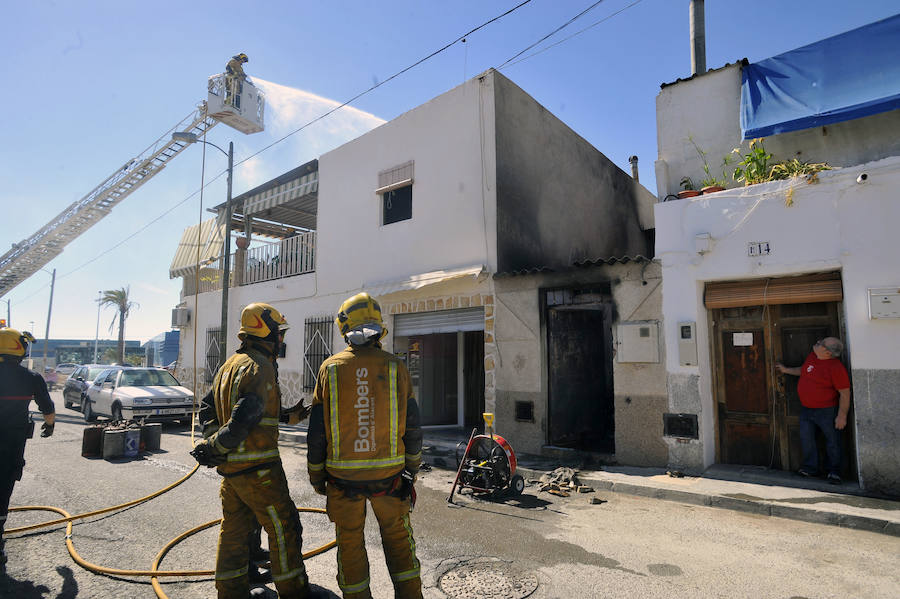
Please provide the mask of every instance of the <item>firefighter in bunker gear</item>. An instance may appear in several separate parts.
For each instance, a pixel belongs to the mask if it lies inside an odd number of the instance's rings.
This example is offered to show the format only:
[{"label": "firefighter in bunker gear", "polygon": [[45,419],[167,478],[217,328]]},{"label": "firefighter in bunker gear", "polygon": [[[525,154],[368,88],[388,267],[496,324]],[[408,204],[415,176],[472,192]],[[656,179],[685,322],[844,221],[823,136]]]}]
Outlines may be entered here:
[{"label": "firefighter in bunker gear", "polygon": [[404,361],[381,349],[380,340],[386,333],[378,303],[365,292],[344,301],[335,322],[350,347],[324,361],[318,374],[308,432],[308,475],[316,492],[327,496],[326,510],[335,527],[338,550],[338,583],[345,598],[371,598],[364,532],[367,500],[371,505],[379,524],[386,561],[398,599],[422,598],[420,571],[410,519],[412,484],[402,484],[404,472],[408,481],[413,481],[421,463],[422,438],[417,401],[412,397],[410,377]]},{"label": "firefighter in bunker gear", "polygon": [[225,84],[226,90],[225,103],[240,109],[240,96],[243,91],[243,83],[247,78],[242,65],[250,61],[245,53],[241,53],[232,57],[226,64],[226,73]]},{"label": "firefighter in bunker gear", "polygon": [[28,344],[35,341],[30,333],[3,327],[0,331],[0,568],[4,568],[7,560],[3,535],[7,518],[9,504],[15,483],[20,480],[25,463],[24,456],[26,440],[32,436],[34,424],[29,417],[28,408],[31,401],[35,401],[44,417],[41,436],[48,437],[53,434],[55,421],[55,409],[43,377],[20,364],[27,352]]},{"label": "firefighter in bunker gear", "polygon": [[246,599],[249,593],[248,569],[250,554],[249,540],[258,522],[268,534],[272,577],[280,597],[293,599],[309,597],[309,586],[302,556],[302,528],[297,510],[290,496],[278,449],[278,422],[281,403],[276,361],[287,323],[282,315],[269,304],[255,303],[243,309],[239,334],[241,346],[216,373],[212,390],[215,409],[215,423],[203,422],[208,437],[199,442],[192,453],[202,465],[216,466],[223,479],[220,492],[223,516],[217,553],[215,580],[219,599]]}]

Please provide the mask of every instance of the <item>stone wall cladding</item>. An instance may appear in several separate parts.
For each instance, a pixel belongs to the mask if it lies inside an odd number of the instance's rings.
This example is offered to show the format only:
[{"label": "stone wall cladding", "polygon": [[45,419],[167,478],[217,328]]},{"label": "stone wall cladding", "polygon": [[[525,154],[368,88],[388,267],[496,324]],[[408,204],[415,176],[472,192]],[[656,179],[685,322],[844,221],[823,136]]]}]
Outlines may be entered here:
[{"label": "stone wall cladding", "polygon": [[494,294],[475,293],[469,294],[448,295],[422,299],[410,299],[391,303],[382,301],[382,307],[385,313],[393,315],[400,314],[479,307],[484,307],[485,320],[484,327],[485,409],[489,412],[495,412],[496,404],[495,368],[497,347],[494,337]]},{"label": "stone wall cladding", "polygon": [[893,496],[900,496],[900,454],[897,450],[897,440],[900,435],[900,413],[897,408],[900,404],[900,370],[886,370],[853,369],[852,373],[853,385],[852,414],[856,427],[858,460],[861,483],[865,489]]}]

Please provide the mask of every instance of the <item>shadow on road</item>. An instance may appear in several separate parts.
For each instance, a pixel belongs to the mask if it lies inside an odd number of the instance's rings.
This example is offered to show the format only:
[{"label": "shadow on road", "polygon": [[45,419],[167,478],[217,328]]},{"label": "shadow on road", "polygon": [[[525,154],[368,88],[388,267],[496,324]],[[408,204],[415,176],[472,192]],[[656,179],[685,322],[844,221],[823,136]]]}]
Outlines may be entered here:
[{"label": "shadow on road", "polygon": [[[43,585],[35,585],[30,581],[13,579],[4,570],[0,575],[0,591],[3,597],[22,599],[46,599],[46,595],[50,592],[49,588]],[[63,579],[61,591],[56,595],[55,599],[75,599],[78,594],[78,585],[70,568],[60,566],[55,570]]]}]

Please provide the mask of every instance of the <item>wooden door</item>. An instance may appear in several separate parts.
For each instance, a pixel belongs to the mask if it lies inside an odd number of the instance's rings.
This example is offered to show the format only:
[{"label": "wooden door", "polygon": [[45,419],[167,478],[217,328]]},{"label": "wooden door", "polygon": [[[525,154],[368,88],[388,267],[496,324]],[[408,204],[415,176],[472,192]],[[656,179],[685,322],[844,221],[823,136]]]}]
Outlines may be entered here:
[{"label": "wooden door", "polygon": [[772,452],[773,407],[769,388],[769,378],[766,356],[766,337],[764,328],[732,325],[721,327],[719,338],[722,358],[723,389],[718,408],[722,459],[724,463],[759,465],[770,465]]},{"label": "wooden door", "polygon": [[[775,341],[774,362],[781,362],[789,367],[800,366],[811,352],[816,341],[829,336],[840,337],[837,303],[809,303],[773,306],[773,337]],[[783,470],[796,470],[802,465],[798,423],[801,406],[797,392],[798,377],[776,374],[774,383],[777,406],[776,432],[778,439],[778,462]],[[846,463],[850,463],[848,449],[852,447],[852,438],[845,436],[843,453]],[[852,427],[846,427],[848,436]]]},{"label": "wooden door", "polygon": [[[795,470],[800,467],[801,454],[798,425],[800,404],[796,391],[798,377],[777,374],[774,364],[779,361],[790,367],[801,365],[817,340],[827,336],[840,337],[839,304],[835,302],[725,308],[711,311],[712,328],[716,331],[714,347],[715,396],[718,430],[718,461],[722,463],[754,465],[786,470]],[[845,476],[852,473],[853,440],[848,426],[844,436]]]}]

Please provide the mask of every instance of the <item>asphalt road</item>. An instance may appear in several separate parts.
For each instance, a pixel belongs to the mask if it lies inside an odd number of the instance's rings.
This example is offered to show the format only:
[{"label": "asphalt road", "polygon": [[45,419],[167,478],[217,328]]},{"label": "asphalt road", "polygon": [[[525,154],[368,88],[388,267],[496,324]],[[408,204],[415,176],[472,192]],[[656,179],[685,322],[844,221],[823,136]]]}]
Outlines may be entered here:
[{"label": "asphalt road", "polygon": [[[412,517],[427,598],[462,597],[521,597],[545,598],[642,597],[841,597],[896,597],[900,582],[900,539],[891,536],[612,493],[580,494],[565,498],[540,493],[530,484],[522,496],[497,503],[461,496],[452,507],[447,500],[454,472],[436,467],[419,478],[419,501]],[[188,427],[164,424],[162,450],[136,459],[108,461],[80,457],[83,423],[79,413],[62,408],[61,394],[53,393],[59,411],[55,436],[28,442],[25,474],[14,490],[12,506],[51,505],[78,514],[145,496],[178,480],[193,468]],[[148,570],[158,551],[178,534],[220,516],[217,474],[205,468],[168,493],[138,506],[76,522],[71,539],[84,560],[106,567]],[[152,598],[156,596],[147,578],[94,574],[75,563],[66,550],[64,524],[8,537],[10,559],[5,576],[0,575],[0,597],[21,599]],[[182,541],[164,560],[161,569],[212,570],[218,528],[211,528]],[[282,455],[296,504],[324,508],[324,499],[311,491],[306,480],[305,449],[283,446]],[[393,596],[374,519],[370,516],[367,537],[374,597]],[[307,560],[307,570],[321,598],[340,596],[335,578],[335,551]],[[216,596],[210,575],[162,581],[164,592],[173,599],[196,599]],[[323,514],[302,514],[305,551],[332,540],[334,528]],[[13,512],[7,528],[45,521],[58,516],[47,512]],[[603,499],[603,504],[589,504],[589,497]]]}]

